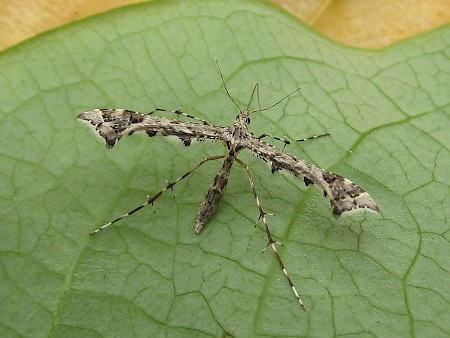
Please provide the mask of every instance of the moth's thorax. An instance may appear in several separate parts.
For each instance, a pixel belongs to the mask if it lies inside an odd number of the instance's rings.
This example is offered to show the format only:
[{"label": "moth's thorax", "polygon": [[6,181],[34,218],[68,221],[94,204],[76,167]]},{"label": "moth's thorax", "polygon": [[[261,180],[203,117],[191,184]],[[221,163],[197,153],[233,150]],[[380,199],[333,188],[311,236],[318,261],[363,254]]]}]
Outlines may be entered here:
[{"label": "moth's thorax", "polygon": [[230,148],[240,149],[241,148],[246,147],[246,141],[252,138],[252,133],[248,130],[248,125],[250,121],[249,116],[249,112],[246,108],[240,112],[240,113],[236,118],[235,122],[227,128],[227,146],[230,150]]}]

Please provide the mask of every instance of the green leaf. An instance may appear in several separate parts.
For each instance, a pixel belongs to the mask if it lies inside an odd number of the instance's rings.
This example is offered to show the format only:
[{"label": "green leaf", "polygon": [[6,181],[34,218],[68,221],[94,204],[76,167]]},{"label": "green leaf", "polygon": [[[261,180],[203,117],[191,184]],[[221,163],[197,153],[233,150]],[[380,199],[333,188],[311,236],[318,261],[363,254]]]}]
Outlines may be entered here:
[{"label": "green leaf", "polygon": [[[262,2],[224,1],[155,2],[126,7],[46,33],[0,54],[0,159],[1,225],[0,336],[93,336],[336,336],[449,336],[449,240],[450,50],[450,26],[380,51],[358,50],[340,46],[317,35],[288,15]],[[147,113],[157,107],[182,109],[218,125],[230,125],[238,111],[224,91],[213,58],[218,59],[231,93],[241,106],[246,106],[255,82],[261,86],[260,106],[268,106],[300,85],[302,91],[272,109],[253,115],[251,127],[255,134],[268,133],[297,139],[329,131],[332,137],[288,146],[285,150],[350,178],[368,191],[380,205],[381,215],[363,214],[335,219],[320,191],[281,171],[273,175],[263,161],[244,151],[240,158],[249,164],[263,207],[277,215],[268,219],[276,239],[282,242],[281,255],[308,308],[301,312],[270,250],[261,254],[267,240],[261,226],[253,227],[258,215],[245,173],[239,166],[232,171],[228,189],[214,217],[199,236],[193,230],[197,208],[221,163],[209,163],[155,203],[96,236],[88,236],[95,228],[133,208],[164,186],[165,180],[179,177],[206,156],[225,153],[221,143],[193,143],[188,149],[175,139],[138,134],[122,139],[112,151],[105,148],[103,140],[75,118],[78,112],[97,107],[123,107]]]}]

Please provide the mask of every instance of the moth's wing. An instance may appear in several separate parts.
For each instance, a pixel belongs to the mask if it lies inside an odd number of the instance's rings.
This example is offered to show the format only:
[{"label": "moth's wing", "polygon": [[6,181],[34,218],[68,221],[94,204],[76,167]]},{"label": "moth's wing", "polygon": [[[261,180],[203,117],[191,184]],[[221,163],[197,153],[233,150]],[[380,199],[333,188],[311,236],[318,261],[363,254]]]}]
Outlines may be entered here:
[{"label": "moth's wing", "polygon": [[201,124],[186,122],[149,115],[142,114],[135,111],[123,109],[94,109],[79,114],[78,118],[89,122],[105,140],[108,146],[112,147],[123,135],[130,135],[135,132],[142,131],[146,132],[149,136],[154,136],[159,133],[164,136],[176,136],[183,140],[186,146],[190,144],[191,140],[217,139],[221,139],[225,128]]},{"label": "moth's wing", "polygon": [[346,178],[318,167],[313,164],[297,158],[265,142],[258,139],[254,139],[248,142],[248,148],[260,157],[272,164],[272,172],[283,169],[304,180],[305,185],[314,184],[321,188],[333,207],[333,214],[337,215],[357,209],[368,209],[376,212],[380,212],[378,206],[369,194],[355,183]]}]

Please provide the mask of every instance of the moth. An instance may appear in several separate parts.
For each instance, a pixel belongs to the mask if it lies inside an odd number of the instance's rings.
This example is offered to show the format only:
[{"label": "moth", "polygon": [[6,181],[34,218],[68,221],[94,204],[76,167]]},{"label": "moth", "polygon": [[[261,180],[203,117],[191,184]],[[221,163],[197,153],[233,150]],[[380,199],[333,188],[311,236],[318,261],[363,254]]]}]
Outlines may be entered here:
[{"label": "moth", "polygon": [[[299,88],[285,96],[274,104],[265,108],[249,111],[249,104],[256,90],[259,94],[259,88],[256,84],[246,109],[242,109],[232,97],[226,87],[224,77],[219,67],[219,71],[226,93],[238,109],[239,113],[232,124],[225,127],[213,125],[206,121],[195,117],[180,110],[169,110],[158,108],[146,115],[132,110],[112,108],[93,109],[78,114],[79,119],[89,122],[106,142],[107,147],[112,147],[124,136],[131,135],[136,132],[145,132],[148,136],[153,137],[157,135],[178,137],[185,146],[189,146],[193,140],[214,140],[219,141],[225,146],[226,154],[208,157],[201,161],[192,169],[166,185],[163,189],[132,210],[103,225],[91,234],[95,234],[111,225],[136,212],[149,204],[153,204],[166,190],[171,189],[178,183],[190,175],[205,163],[210,161],[222,159],[223,163],[207,192],[199,208],[195,222],[195,232],[200,233],[213,214],[225,191],[232,166],[236,162],[245,169],[259,213],[258,219],[262,221],[268,241],[266,248],[271,247],[283,273],[301,307],[305,309],[302,299],[286,269],[278,251],[266,218],[266,214],[260,202],[248,165],[238,158],[239,152],[243,149],[248,149],[258,157],[271,164],[272,173],[281,170],[287,171],[296,177],[301,178],[306,186],[313,184],[321,189],[324,195],[330,201],[333,214],[337,216],[358,209],[365,209],[375,212],[379,212],[378,206],[368,193],[349,179],[321,168],[286,152],[279,148],[263,140],[263,138],[271,137],[287,144],[292,143],[287,139],[264,134],[256,136],[249,130],[250,118],[251,114],[268,110],[299,90]],[[181,115],[193,120],[193,122],[183,121],[156,116],[156,112]],[[303,141],[329,135],[323,134],[295,141]]]}]

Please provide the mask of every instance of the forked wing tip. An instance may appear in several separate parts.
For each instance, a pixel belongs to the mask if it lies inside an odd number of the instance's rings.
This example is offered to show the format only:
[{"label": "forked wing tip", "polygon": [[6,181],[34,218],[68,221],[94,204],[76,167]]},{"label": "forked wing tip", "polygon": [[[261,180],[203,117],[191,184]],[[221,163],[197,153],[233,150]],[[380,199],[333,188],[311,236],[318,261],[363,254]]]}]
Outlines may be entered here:
[{"label": "forked wing tip", "polygon": [[372,198],[367,192],[363,191],[357,196],[351,199],[346,199],[332,202],[333,206],[333,214],[337,216],[344,214],[354,213],[363,210],[369,211],[375,213],[379,213],[380,210],[378,206]]}]

